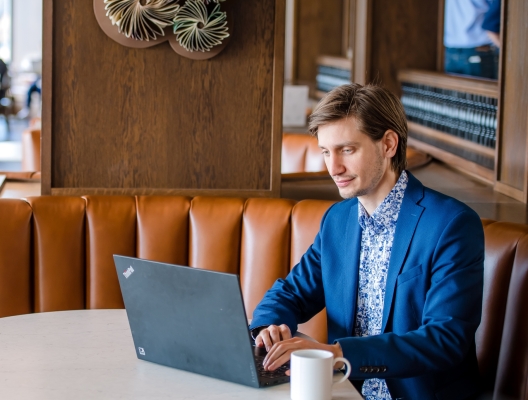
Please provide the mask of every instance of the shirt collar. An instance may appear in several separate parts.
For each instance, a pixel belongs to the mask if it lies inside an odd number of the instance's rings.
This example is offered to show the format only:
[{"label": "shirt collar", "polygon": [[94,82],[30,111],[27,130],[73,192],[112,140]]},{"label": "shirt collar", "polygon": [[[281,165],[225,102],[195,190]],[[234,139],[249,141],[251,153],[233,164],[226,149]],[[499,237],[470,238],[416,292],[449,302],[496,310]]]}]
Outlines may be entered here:
[{"label": "shirt collar", "polygon": [[368,228],[375,234],[380,234],[384,231],[395,225],[398,218],[399,211],[406,187],[407,187],[408,179],[407,173],[404,170],[393,188],[383,201],[376,209],[370,217],[363,205],[358,200],[358,221],[362,229],[364,230]]}]

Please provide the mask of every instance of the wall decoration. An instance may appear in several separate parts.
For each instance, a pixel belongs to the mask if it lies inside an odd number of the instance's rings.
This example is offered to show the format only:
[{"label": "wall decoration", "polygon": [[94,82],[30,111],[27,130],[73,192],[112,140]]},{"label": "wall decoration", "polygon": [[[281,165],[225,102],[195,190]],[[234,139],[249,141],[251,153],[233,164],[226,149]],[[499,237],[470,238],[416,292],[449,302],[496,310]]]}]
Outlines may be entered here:
[{"label": "wall decoration", "polygon": [[93,0],[94,14],[99,25],[105,34],[118,43],[124,46],[134,48],[147,48],[168,41],[175,52],[185,57],[197,60],[203,60],[211,58],[218,54],[227,46],[232,34],[233,25],[232,4],[234,0]]},{"label": "wall decoration", "polygon": [[220,10],[220,4],[217,4],[210,14],[202,0],[188,0],[178,13],[174,19],[174,32],[180,45],[188,51],[210,51],[213,47],[221,44],[223,40],[229,36],[226,19],[226,13]]},{"label": "wall decoration", "polygon": [[164,28],[173,24],[173,20],[177,13],[180,7],[177,0],[104,0],[107,15],[110,19],[113,25],[117,26],[120,33],[122,33],[128,38],[148,41],[152,39],[156,39],[157,35],[161,36],[165,35]]}]

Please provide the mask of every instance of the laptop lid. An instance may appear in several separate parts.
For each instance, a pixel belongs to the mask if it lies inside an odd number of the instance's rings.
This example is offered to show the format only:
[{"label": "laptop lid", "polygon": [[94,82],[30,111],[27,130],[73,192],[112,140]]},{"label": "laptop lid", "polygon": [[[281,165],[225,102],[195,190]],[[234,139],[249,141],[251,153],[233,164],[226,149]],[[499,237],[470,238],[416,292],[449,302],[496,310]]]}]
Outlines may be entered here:
[{"label": "laptop lid", "polygon": [[114,255],[114,260],[138,358],[144,360],[224,380],[255,387],[260,386],[253,354],[252,340],[249,332],[238,275],[229,274],[174,265],[128,257]]}]

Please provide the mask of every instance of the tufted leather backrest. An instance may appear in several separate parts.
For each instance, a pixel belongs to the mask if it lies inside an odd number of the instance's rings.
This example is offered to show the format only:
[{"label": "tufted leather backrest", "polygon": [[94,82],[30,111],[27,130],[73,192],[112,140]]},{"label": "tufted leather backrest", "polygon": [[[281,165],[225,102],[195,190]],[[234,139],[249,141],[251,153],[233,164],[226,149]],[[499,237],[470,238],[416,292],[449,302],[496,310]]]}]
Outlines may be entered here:
[{"label": "tufted leather backrest", "polygon": [[483,310],[481,323],[476,333],[477,355],[483,387],[488,390],[492,390],[495,380],[503,331],[503,327],[508,298],[508,290],[510,283],[512,270],[517,252],[520,239],[528,235],[528,225],[483,220],[485,239],[484,291],[483,296]]},{"label": "tufted leather backrest", "polygon": [[32,210],[29,204],[23,201],[14,199],[0,199],[0,313],[0,317],[29,313],[33,310],[32,281],[31,250],[31,226]]},{"label": "tufted leather backrest", "polygon": [[289,268],[291,225],[291,211],[295,202],[291,200],[279,199],[272,201],[268,199],[250,199],[246,202],[243,216],[241,250],[240,275],[242,290],[248,318],[252,318],[253,311],[266,292],[278,278],[284,278],[288,274]]},{"label": "tufted leather backrest", "polygon": [[189,265],[189,213],[191,205],[191,198],[176,196],[138,196],[136,200],[137,223],[136,230],[136,255],[140,258],[181,265]]},{"label": "tufted leather backrest", "polygon": [[[293,209],[292,216],[292,246],[290,261],[290,270],[300,261],[302,256],[312,244],[319,230],[320,223],[323,216],[326,211],[334,202],[328,201],[307,200],[297,203]],[[328,339],[327,331],[326,312],[326,308],[309,321],[299,326],[299,330],[307,334],[320,342],[326,343]]]},{"label": "tufted leather backrest", "polygon": [[[253,310],[276,279],[286,277],[291,267],[293,245],[297,260],[314,238],[322,215],[332,202],[316,201],[296,204],[296,217],[292,219],[292,212],[296,202],[284,199],[245,199],[237,198],[162,196],[94,196],[76,197],[43,196],[19,200],[0,200],[0,283],[0,317],[27,313],[89,308],[122,308],[123,304],[112,256],[118,254],[239,274],[248,318],[252,317]],[[313,329],[327,332],[324,324]],[[316,337],[323,337],[314,331]],[[306,333],[313,331],[308,327]]]},{"label": "tufted leather backrest", "polygon": [[30,198],[28,201],[33,213],[32,223],[33,229],[33,261],[34,283],[34,312],[51,311],[58,311],[68,309],[80,309],[85,308],[86,287],[85,274],[85,200],[77,197],[43,197],[41,198]]},{"label": "tufted leather backrest", "polygon": [[308,134],[294,133],[283,133],[282,147],[281,168],[282,175],[283,174],[306,172],[327,172],[324,160],[316,138]]},{"label": "tufted leather backrest", "polygon": [[495,400],[510,399],[528,400],[528,235],[524,235],[518,242],[508,290],[508,297],[498,365],[494,397]]},{"label": "tufted leather backrest", "polygon": [[36,172],[41,170],[41,131],[40,127],[31,127],[22,132],[22,171],[31,171]]}]

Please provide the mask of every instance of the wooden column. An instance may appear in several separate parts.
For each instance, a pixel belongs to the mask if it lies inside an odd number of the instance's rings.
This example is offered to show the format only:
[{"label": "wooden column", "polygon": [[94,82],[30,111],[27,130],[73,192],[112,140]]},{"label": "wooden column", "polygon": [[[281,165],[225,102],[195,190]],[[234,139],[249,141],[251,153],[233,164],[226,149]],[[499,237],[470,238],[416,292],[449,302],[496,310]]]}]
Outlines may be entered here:
[{"label": "wooden column", "polygon": [[528,82],[526,78],[528,62],[528,51],[525,40],[528,35],[528,2],[522,1],[503,1],[503,15],[501,29],[501,38],[502,46],[500,82],[501,91],[500,110],[498,129],[500,135],[498,143],[497,174],[496,190],[525,203],[528,203],[528,121],[527,117],[528,103]]},{"label": "wooden column", "polygon": [[42,193],[63,195],[102,194],[169,194],[245,196],[278,196],[280,189],[280,160],[284,47],[284,0],[227,0],[233,3],[231,40],[223,52],[210,60],[194,61],[175,54],[167,42],[147,49],[133,49],[119,45],[103,33],[96,21],[91,0],[44,0]]}]

